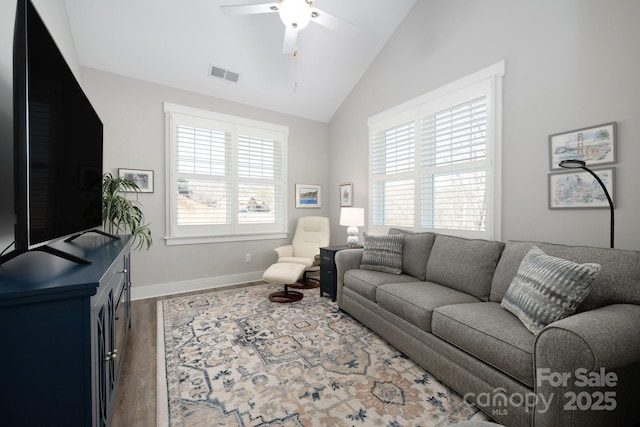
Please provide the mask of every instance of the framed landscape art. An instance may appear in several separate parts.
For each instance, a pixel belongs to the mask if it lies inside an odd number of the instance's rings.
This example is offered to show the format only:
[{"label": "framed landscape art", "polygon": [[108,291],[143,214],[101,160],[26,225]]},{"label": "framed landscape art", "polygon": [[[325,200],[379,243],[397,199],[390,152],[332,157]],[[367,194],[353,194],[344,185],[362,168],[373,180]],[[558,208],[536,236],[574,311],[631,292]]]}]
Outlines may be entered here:
[{"label": "framed landscape art", "polygon": [[295,208],[317,208],[321,207],[321,186],[316,184],[295,184]]},{"label": "framed landscape art", "polygon": [[615,150],[616,142],[616,122],[613,122],[604,124],[551,135],[549,136],[550,166],[550,170],[561,170],[559,163],[564,160],[582,160],[589,167],[616,163],[616,154]]},{"label": "framed landscape art", "polygon": [[[600,185],[592,175],[583,170],[575,169],[570,172],[549,174],[549,209],[556,209],[583,208],[609,208],[609,204],[605,194]],[[609,169],[592,170],[602,181],[610,195],[615,204],[614,189],[614,174],[615,168],[607,168]]]}]

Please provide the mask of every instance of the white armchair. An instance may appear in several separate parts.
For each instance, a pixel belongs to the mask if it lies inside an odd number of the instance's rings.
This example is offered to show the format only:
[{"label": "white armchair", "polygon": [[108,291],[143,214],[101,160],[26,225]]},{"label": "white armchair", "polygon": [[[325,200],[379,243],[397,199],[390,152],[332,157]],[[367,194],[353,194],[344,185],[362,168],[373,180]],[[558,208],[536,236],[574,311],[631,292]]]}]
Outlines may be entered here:
[{"label": "white armchair", "polygon": [[305,267],[305,273],[303,276],[303,282],[310,287],[318,287],[317,283],[310,285],[305,274],[310,271],[318,271],[320,262],[319,257],[319,248],[328,246],[330,242],[330,229],[329,218],[313,216],[299,218],[294,236],[290,245],[283,246],[273,249],[278,255],[278,263],[290,263],[303,264]]}]

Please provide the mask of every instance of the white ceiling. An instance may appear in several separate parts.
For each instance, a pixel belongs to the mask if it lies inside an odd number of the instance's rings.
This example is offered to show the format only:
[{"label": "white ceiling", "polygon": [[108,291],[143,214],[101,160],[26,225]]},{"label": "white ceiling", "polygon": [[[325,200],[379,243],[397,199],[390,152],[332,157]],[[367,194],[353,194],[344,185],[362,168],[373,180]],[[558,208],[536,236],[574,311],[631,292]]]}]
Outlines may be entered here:
[{"label": "white ceiling", "polygon": [[[265,3],[269,0],[65,0],[80,65],[173,87],[324,122],[328,122],[417,0],[316,0],[313,6],[357,25],[359,29],[353,37],[344,36],[313,22],[300,32],[298,39],[298,53],[296,57],[281,53],[285,28],[277,13],[242,16],[229,16],[220,10],[220,5]],[[209,76],[211,64],[240,74],[239,81],[235,83]]]}]

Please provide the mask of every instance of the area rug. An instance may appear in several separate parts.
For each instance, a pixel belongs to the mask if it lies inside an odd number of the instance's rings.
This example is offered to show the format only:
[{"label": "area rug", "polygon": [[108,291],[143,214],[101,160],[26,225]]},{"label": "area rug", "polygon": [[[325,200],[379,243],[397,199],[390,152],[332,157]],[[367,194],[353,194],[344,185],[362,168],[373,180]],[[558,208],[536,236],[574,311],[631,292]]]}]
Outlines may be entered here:
[{"label": "area rug", "polygon": [[445,425],[469,419],[486,420],[485,416],[419,366],[336,306],[329,298],[321,298],[317,289],[304,290],[304,299],[290,304],[277,304],[266,299],[270,293],[281,289],[277,285],[261,285],[158,301],[158,426],[296,426],[381,426],[392,427]]}]

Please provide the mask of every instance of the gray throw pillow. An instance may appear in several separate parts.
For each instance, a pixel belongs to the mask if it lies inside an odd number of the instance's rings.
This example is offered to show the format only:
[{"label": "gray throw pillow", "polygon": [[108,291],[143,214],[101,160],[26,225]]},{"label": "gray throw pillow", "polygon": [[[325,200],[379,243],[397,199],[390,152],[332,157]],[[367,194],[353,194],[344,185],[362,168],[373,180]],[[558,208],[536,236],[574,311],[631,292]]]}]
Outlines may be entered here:
[{"label": "gray throw pillow", "polygon": [[544,327],[553,322],[569,316],[574,313],[577,308],[590,292],[593,283],[601,268],[601,264],[591,263],[580,264],[567,260],[547,255],[535,245],[525,256],[501,303],[502,307],[516,315],[528,330],[537,336]]},{"label": "gray throw pillow", "polygon": [[403,235],[402,272],[417,278],[421,281],[425,281],[427,263],[436,237],[436,233],[424,232],[416,233],[411,231],[394,228],[389,228],[388,235]]},{"label": "gray throw pillow", "polygon": [[403,235],[370,235],[364,232],[364,247],[360,267],[362,269],[372,270],[396,274],[402,273],[402,259]]}]

